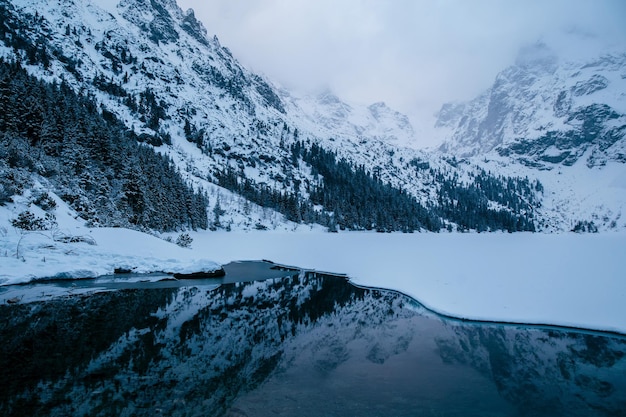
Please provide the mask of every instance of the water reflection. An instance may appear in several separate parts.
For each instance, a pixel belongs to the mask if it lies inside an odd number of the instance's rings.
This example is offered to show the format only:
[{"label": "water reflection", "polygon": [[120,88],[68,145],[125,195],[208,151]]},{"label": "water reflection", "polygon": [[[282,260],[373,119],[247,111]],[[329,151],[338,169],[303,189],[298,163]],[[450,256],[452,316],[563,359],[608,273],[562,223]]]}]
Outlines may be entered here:
[{"label": "water reflection", "polygon": [[445,321],[427,312],[411,299],[392,292],[354,288],[343,279],[291,273],[288,277],[249,282],[177,288],[126,289],[79,296],[54,298],[49,301],[0,306],[0,415],[148,416],[336,416],[357,415],[380,416],[562,416],[626,415],[626,342],[624,338],[563,331]]}]

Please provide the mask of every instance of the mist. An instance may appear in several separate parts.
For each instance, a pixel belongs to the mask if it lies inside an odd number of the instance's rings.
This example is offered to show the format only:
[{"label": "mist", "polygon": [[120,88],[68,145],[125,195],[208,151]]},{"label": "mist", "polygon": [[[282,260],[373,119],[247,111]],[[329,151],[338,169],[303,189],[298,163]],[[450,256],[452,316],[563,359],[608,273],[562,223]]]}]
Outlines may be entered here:
[{"label": "mist", "polygon": [[399,0],[391,2],[379,0],[315,0],[265,0],[261,2],[253,0],[178,0],[183,10],[192,7],[211,35],[216,34],[223,46],[227,46],[244,65],[297,94],[314,94],[327,88],[349,103],[370,104],[379,100],[410,116],[417,132],[427,132],[434,123],[436,113],[444,102],[469,100],[489,88],[498,72],[513,64],[521,47],[540,41],[545,42],[558,53],[566,56],[595,53],[606,48],[626,50],[626,2],[619,0],[592,1],[580,0],[522,0],[518,1],[476,0],[471,2],[456,0],[427,1]]}]

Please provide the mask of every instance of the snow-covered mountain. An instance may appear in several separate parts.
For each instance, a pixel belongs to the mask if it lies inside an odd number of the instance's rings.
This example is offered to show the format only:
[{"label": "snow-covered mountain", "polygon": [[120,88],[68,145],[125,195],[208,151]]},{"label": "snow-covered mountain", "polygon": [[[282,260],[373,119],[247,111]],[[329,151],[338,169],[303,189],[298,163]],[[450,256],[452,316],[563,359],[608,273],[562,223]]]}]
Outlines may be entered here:
[{"label": "snow-covered mountain", "polygon": [[509,156],[528,165],[549,169],[555,164],[572,165],[584,156],[586,164],[591,167],[604,164],[608,161],[626,162],[626,55],[623,51],[605,54],[601,52],[595,57],[582,60],[563,60],[544,43],[538,43],[521,51],[515,64],[500,73],[491,88],[470,102],[444,104],[438,116],[437,127],[450,129],[451,138],[441,146],[441,150],[461,156],[481,155],[495,150],[501,155]]},{"label": "snow-covered mountain", "polygon": [[469,102],[444,104],[438,115],[437,128],[447,131],[448,139],[438,151],[474,160],[487,169],[510,175],[527,175],[539,179],[548,191],[539,210],[547,228],[559,229],[569,222],[573,229],[586,229],[592,224],[591,229],[611,229],[619,225],[626,206],[626,67],[626,53],[610,49],[575,57],[563,57],[544,43],[540,42],[521,50],[515,64],[499,73],[491,88]]},{"label": "snow-covered mountain", "polygon": [[[296,96],[246,68],[195,17],[192,10],[182,11],[173,0],[132,0],[123,2],[99,0],[52,2],[25,0],[0,0],[3,25],[0,35],[0,58],[17,62],[32,75],[47,82],[63,83],[94,102],[104,118],[120,120],[133,135],[173,161],[182,176],[207,197],[210,227],[232,229],[298,228],[302,224],[320,223],[327,227],[387,230],[570,230],[582,221],[593,221],[589,211],[575,211],[581,196],[549,177],[547,187],[541,173],[531,167],[551,160],[563,141],[554,135],[579,143],[580,126],[587,128],[592,118],[602,124],[602,140],[587,141],[562,159],[567,163],[589,147],[594,165],[623,158],[618,137],[623,131],[623,99],[616,93],[623,84],[620,54],[598,61],[604,76],[588,65],[573,74],[573,67],[557,65],[551,55],[540,48],[527,53],[513,68],[503,72],[490,92],[469,103],[443,106],[437,126],[452,131],[451,138],[444,146],[445,154],[415,150],[418,139],[408,118],[380,102],[367,106],[346,103],[329,91],[313,96]],[[610,205],[610,221],[595,222],[601,228],[623,227],[622,206]],[[537,137],[535,148],[551,140],[557,144],[535,152],[532,158],[520,156],[521,146]],[[485,165],[482,158],[465,159],[497,148],[499,165]],[[572,195],[576,204],[563,211],[551,196]],[[554,103],[544,104],[538,90],[547,95],[544,83],[554,83]],[[75,201],[95,203],[89,189],[81,188]],[[116,190],[129,190],[123,181],[112,186]],[[551,112],[534,110],[533,103],[550,108]],[[510,165],[509,161],[522,159],[526,165]]]},{"label": "snow-covered mountain", "polygon": [[[288,222],[269,207],[262,208],[253,203],[248,204],[230,192],[214,185],[216,171],[232,166],[257,184],[266,184],[276,191],[306,194],[305,183],[311,180],[310,168],[293,166],[289,146],[297,140],[308,140],[320,143],[370,170],[382,164],[380,156],[392,153],[396,144],[412,141],[413,132],[407,118],[380,103],[368,107],[345,104],[329,93],[323,96],[296,98],[240,65],[227,48],[221,46],[217,38],[210,36],[191,10],[184,12],[172,1],[96,1],[56,3],[18,0],[0,2],[5,25],[0,55],[10,60],[19,57],[31,73],[44,80],[69,83],[76,91],[92,95],[103,109],[114,114],[138,135],[155,135],[159,152],[168,154],[190,181],[210,192],[211,208],[220,200],[225,224],[234,227],[270,227]],[[394,176],[384,168],[379,174],[389,182]],[[294,180],[303,185],[297,188]]]},{"label": "snow-covered mountain", "polygon": [[[204,145],[220,148],[238,146],[238,151],[246,152],[239,138],[256,136],[255,151],[259,154],[277,147],[285,122],[291,130],[296,129],[321,137],[332,135],[353,138],[357,135],[363,139],[381,139],[406,142],[413,140],[413,130],[407,118],[378,102],[369,107],[349,105],[329,93],[314,97],[296,98],[277,88],[269,81],[249,71],[237,61],[226,47],[221,46],[217,38],[208,36],[208,32],[194,16],[193,10],[183,12],[174,1],[162,0],[152,2],[137,0],[125,2],[108,1],[64,2],[57,4],[46,2],[16,0],[12,2],[18,15],[40,16],[37,21],[31,21],[27,34],[33,41],[45,37],[51,47],[58,48],[53,54],[65,58],[52,61],[50,68],[39,74],[50,79],[61,79],[96,92],[98,100],[123,116],[123,120],[138,131],[146,129],[120,100],[122,90],[129,94],[139,94],[150,89],[158,99],[165,102],[165,111],[158,127],[174,137],[182,135],[183,122],[188,120],[195,129],[205,134]],[[105,79],[94,88],[83,84],[103,75]],[[113,95],[106,89],[116,83],[121,90]],[[73,64],[63,63],[73,59]],[[6,49],[3,55],[11,55]]]},{"label": "snow-covered mountain", "polygon": [[[20,62],[30,73],[43,80],[64,83],[95,101],[105,118],[117,118],[140,139],[172,159],[182,174],[199,189],[207,191],[215,228],[263,228],[292,223],[321,223],[329,227],[388,230],[448,229],[509,230],[536,230],[527,204],[515,205],[492,196],[467,192],[475,176],[486,177],[491,175],[474,167],[460,168],[454,163],[402,145],[414,145],[414,132],[407,117],[378,102],[369,106],[349,105],[329,92],[313,97],[296,97],[243,67],[195,18],[192,11],[183,12],[172,0],[114,2],[98,1],[52,3],[40,1],[1,1],[4,26],[0,56]],[[471,208],[459,211],[453,209],[463,194]],[[494,178],[493,184],[506,188],[506,180]],[[526,193],[535,193],[530,183],[523,185]],[[528,196],[528,201],[536,201],[538,196]],[[282,215],[266,213],[277,209]],[[81,202],[94,199],[85,195]]]},{"label": "snow-covered mountain", "polygon": [[294,97],[287,92],[283,90],[281,96],[291,109],[293,114],[298,118],[298,122],[309,131],[316,132],[321,136],[345,139],[363,144],[371,140],[378,140],[401,147],[415,146],[417,139],[413,128],[407,116],[390,108],[383,102],[379,102],[366,106],[351,105],[344,102],[330,91],[325,91],[316,96]]}]

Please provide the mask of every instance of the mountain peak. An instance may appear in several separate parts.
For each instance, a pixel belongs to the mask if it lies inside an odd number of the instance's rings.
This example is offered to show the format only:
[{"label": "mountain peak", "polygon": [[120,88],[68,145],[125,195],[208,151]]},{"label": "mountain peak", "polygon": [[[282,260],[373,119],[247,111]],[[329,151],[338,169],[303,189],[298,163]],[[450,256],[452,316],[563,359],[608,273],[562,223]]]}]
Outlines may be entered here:
[{"label": "mountain peak", "polygon": [[207,35],[208,33],[206,29],[200,21],[196,19],[195,15],[194,10],[190,8],[186,11],[185,11],[183,20],[181,26],[187,33],[201,43],[207,45]]},{"label": "mountain peak", "polygon": [[334,92],[327,88],[322,91],[316,96],[316,100],[321,103],[326,105],[346,107],[349,107],[349,105],[341,100]]},{"label": "mountain peak", "polygon": [[527,69],[541,69],[549,72],[553,72],[556,70],[558,63],[558,57],[555,51],[549,47],[544,41],[537,41],[536,43],[522,47],[519,52],[515,60],[515,65]]},{"label": "mountain peak", "polygon": [[385,102],[379,101],[381,102],[376,102],[368,106],[368,108],[372,114],[376,117],[376,115],[382,112],[390,111],[394,111],[388,107]]},{"label": "mountain peak", "polygon": [[462,156],[482,154],[495,150],[502,154],[515,155],[525,160],[548,168],[556,163],[573,164],[587,152],[592,152],[595,156],[587,161],[591,167],[601,161],[623,158],[623,152],[614,149],[626,147],[624,136],[626,132],[626,79],[622,77],[626,63],[626,56],[598,53],[592,58],[583,61],[558,59],[555,51],[542,42],[521,49],[515,64],[498,74],[491,88],[482,95],[467,103],[443,105],[436,124],[452,131],[450,138],[440,149]]}]

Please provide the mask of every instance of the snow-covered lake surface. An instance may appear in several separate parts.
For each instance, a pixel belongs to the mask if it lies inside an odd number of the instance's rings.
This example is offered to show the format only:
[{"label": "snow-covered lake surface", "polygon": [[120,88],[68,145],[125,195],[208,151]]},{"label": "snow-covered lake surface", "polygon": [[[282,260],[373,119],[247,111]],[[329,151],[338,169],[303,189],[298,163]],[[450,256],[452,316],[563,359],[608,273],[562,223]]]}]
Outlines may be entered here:
[{"label": "snow-covered lake surface", "polygon": [[466,234],[290,233],[269,232],[265,233],[210,233],[197,235],[194,246],[220,263],[235,259],[269,259],[273,261],[321,271],[347,274],[355,284],[398,290],[416,299],[427,307],[440,313],[461,318],[539,324],[552,324],[626,333],[626,235],[622,234],[483,234]]},{"label": "snow-covered lake surface", "polygon": [[267,259],[278,263],[322,271],[347,274],[355,284],[396,290],[415,298],[429,308],[442,314],[469,319],[569,326],[626,333],[626,233],[588,235],[570,234],[407,234],[295,232],[200,232],[191,234],[194,240],[191,249],[182,248],[158,238],[131,230],[111,228],[90,229],[66,222],[62,225],[67,234],[86,237],[94,243],[62,243],[54,240],[51,232],[25,233],[5,228],[0,236],[0,284],[7,285],[45,277],[82,278],[112,274],[115,268],[126,268],[138,273],[209,271],[231,261]]}]

